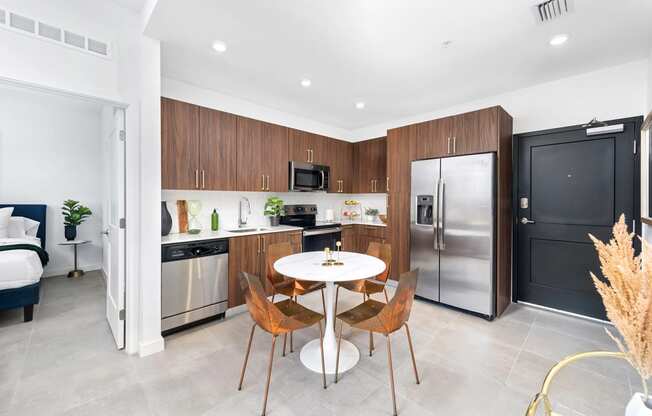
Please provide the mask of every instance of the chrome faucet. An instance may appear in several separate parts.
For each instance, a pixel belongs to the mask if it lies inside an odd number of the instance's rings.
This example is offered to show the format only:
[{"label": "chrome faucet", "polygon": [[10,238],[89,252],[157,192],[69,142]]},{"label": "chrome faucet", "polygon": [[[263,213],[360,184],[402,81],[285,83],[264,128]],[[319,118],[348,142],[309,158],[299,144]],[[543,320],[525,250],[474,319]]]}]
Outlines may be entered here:
[{"label": "chrome faucet", "polygon": [[[239,204],[239,210],[238,227],[241,228],[245,227],[247,224],[248,217],[251,213],[251,209],[250,202],[247,197],[241,197]],[[243,203],[246,202],[247,211],[243,219]]]}]

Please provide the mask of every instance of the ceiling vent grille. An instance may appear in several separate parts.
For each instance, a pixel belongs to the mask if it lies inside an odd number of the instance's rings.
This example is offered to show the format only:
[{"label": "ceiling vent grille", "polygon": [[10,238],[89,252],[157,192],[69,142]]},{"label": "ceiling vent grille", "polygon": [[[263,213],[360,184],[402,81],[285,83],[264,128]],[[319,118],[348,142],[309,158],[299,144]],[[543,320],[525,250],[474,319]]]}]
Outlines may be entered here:
[{"label": "ceiling vent grille", "polygon": [[570,13],[574,10],[574,5],[572,0],[548,0],[543,2],[539,3],[534,6],[536,18],[539,23],[544,23],[558,19]]},{"label": "ceiling vent grille", "polygon": [[4,8],[0,8],[0,28],[9,30],[37,38],[46,41],[54,43],[96,56],[107,58],[111,58],[111,50],[110,43],[93,38],[75,31],[70,30],[52,25],[33,18],[18,14]]}]

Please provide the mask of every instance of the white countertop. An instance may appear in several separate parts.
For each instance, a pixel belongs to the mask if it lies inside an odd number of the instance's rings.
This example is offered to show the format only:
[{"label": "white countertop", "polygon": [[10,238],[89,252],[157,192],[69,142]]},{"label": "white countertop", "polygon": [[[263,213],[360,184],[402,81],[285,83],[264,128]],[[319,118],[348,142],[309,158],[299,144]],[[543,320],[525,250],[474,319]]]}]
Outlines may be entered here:
[{"label": "white countertop", "polygon": [[362,225],[371,226],[386,227],[387,225],[381,221],[375,222],[368,222],[360,219],[358,220],[345,220],[339,221],[343,226],[346,225]]},{"label": "white countertop", "polygon": [[246,228],[256,228],[256,230],[248,232],[230,232],[226,230],[221,230],[214,232],[210,230],[204,230],[198,234],[180,233],[171,233],[167,236],[163,236],[161,240],[162,245],[177,243],[198,241],[225,238],[230,238],[262,234],[283,232],[296,231],[302,231],[301,227],[280,225],[275,227],[243,227]]}]

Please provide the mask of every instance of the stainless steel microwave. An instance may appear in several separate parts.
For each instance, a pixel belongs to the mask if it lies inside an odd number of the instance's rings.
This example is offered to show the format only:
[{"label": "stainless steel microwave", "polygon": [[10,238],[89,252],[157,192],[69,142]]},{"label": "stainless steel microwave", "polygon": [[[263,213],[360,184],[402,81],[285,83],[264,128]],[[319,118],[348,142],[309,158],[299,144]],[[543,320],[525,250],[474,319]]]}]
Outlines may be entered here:
[{"label": "stainless steel microwave", "polygon": [[294,161],[289,161],[289,190],[306,192],[313,191],[324,191],[328,190],[329,184],[329,178],[330,170],[329,166],[319,165],[312,164]]}]

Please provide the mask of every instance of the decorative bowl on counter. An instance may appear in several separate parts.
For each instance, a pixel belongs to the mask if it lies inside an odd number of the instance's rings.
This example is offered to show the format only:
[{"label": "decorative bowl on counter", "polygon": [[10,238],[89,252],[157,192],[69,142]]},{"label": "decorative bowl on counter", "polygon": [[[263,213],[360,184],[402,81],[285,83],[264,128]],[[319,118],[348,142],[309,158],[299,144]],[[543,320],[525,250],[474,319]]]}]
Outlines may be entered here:
[{"label": "decorative bowl on counter", "polygon": [[387,224],[387,215],[385,214],[379,214],[378,217],[382,222],[382,223]]}]

